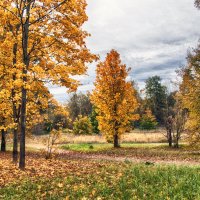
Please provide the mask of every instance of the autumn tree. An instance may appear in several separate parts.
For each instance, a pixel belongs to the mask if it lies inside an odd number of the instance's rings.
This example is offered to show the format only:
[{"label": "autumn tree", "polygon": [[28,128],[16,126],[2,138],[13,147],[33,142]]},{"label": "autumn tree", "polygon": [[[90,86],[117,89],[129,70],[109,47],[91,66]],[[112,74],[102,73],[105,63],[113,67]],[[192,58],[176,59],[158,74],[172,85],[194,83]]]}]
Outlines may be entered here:
[{"label": "autumn tree", "polygon": [[[27,96],[32,85],[32,81],[36,80],[42,82],[46,81],[75,90],[78,84],[79,83],[72,78],[73,75],[82,75],[87,69],[85,64],[88,62],[92,62],[96,57],[90,53],[85,44],[84,40],[89,34],[81,29],[82,25],[88,19],[85,11],[87,3],[83,0],[55,0],[46,0],[42,1],[28,0],[21,0],[17,1],[11,0],[4,0],[0,2],[0,12],[2,16],[1,20],[6,22],[5,18],[13,18],[14,20],[9,20],[10,26],[19,31],[16,38],[10,34],[7,37],[14,39],[18,45],[17,50],[18,54],[16,58],[16,64],[13,66],[8,65],[8,70],[14,70],[16,65],[19,67],[15,77],[19,77],[19,89],[21,93],[20,98],[20,131],[20,158],[19,165],[21,169],[25,169],[25,144],[27,113]],[[8,38],[6,41],[9,42]]]},{"label": "autumn tree", "polygon": [[98,116],[97,118],[99,122],[99,128],[101,132],[105,135],[108,141],[112,141],[114,143],[114,147],[119,147],[119,139],[121,135],[125,132],[127,126],[130,122],[130,120],[134,120],[139,117],[133,113],[138,107],[135,90],[132,86],[131,82],[127,82],[126,79],[128,75],[128,70],[125,65],[121,64],[120,55],[113,49],[107,56],[105,62],[100,62],[97,66],[96,72],[97,74],[95,84],[95,88],[92,94],[91,99],[97,109]]},{"label": "autumn tree", "polygon": [[[17,80],[16,73],[21,71],[18,69],[20,68],[16,65],[17,63],[16,59],[17,55],[17,39],[19,27],[19,22],[14,25],[16,21],[15,17],[9,12],[8,11],[4,11],[0,9],[0,25],[1,29],[0,34],[0,69],[1,77],[0,79],[2,87],[1,99],[10,107],[9,112],[10,112],[10,116],[9,117],[13,119],[10,122],[10,126],[12,123],[13,137],[13,161],[17,163],[17,137],[18,139],[17,132],[17,127],[16,127],[19,121],[19,116],[18,114],[20,110],[19,101],[19,96],[15,94],[19,94],[20,92],[18,85],[20,82],[18,78]],[[13,25],[10,25],[12,21]],[[18,77],[20,77],[20,73],[18,75]]]},{"label": "autumn tree", "polygon": [[85,134],[86,135],[91,135],[92,133],[92,125],[88,117],[87,116],[83,116],[79,115],[73,123],[73,133],[77,135]]},{"label": "autumn tree", "polygon": [[22,67],[21,63],[22,51],[17,47],[20,45],[21,39],[20,35],[21,31],[20,30],[21,24],[17,16],[17,12],[15,7],[12,1],[1,1],[0,6],[0,24],[1,28],[0,33],[0,41],[1,39],[0,48],[1,55],[0,64],[2,69],[4,69],[2,74],[6,80],[6,84],[4,86],[4,90],[7,90],[10,94],[9,100],[7,103],[11,104],[12,110],[10,114],[12,114],[12,122],[13,129],[12,127],[13,133],[13,161],[17,163],[18,153],[17,151],[18,147],[18,129],[20,118],[20,114],[21,106],[20,102],[21,100],[19,95],[21,90]]},{"label": "autumn tree", "polygon": [[196,49],[195,49],[191,52],[189,54],[187,58],[187,66],[181,70],[180,74],[182,77],[182,82],[180,86],[180,91],[182,96],[182,100],[184,108],[188,109],[189,113],[188,119],[186,123],[186,129],[187,129],[189,133],[190,142],[199,144],[200,142],[200,44],[199,44]]}]

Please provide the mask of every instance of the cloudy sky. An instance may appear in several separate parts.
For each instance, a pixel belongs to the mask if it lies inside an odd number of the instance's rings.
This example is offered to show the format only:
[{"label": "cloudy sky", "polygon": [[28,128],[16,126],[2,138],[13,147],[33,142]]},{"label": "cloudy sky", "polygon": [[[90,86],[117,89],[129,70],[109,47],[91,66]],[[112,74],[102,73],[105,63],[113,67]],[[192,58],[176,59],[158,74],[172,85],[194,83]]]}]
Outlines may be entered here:
[{"label": "cloudy sky", "polygon": [[[169,81],[176,79],[176,75],[175,70],[186,63],[185,57],[189,48],[195,47],[200,37],[200,12],[193,5],[194,0],[109,0],[87,0],[88,3],[87,12],[89,18],[88,22],[84,25],[84,29],[93,35],[87,39],[87,47],[94,53],[99,54],[102,60],[104,60],[107,53],[112,49],[116,49],[121,55],[121,59],[127,66],[133,68],[130,74],[130,78],[137,81],[140,88],[144,88],[144,83],[147,78],[154,75],[158,75],[162,77],[165,84],[169,85]],[[82,85],[78,90],[84,92],[88,90],[92,90],[95,77],[95,63],[88,67],[88,75],[80,77]],[[59,101],[64,102],[67,98],[66,89],[54,87],[51,91]]]}]

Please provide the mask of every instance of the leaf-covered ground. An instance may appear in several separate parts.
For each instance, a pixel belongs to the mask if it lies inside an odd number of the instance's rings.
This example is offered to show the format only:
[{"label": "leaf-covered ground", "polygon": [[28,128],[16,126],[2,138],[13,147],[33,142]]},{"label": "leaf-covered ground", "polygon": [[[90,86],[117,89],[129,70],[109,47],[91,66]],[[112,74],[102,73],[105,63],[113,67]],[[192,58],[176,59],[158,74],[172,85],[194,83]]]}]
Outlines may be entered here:
[{"label": "leaf-covered ground", "polygon": [[64,160],[62,159],[56,159],[56,157],[53,159],[48,160],[43,157],[45,156],[39,153],[28,153],[26,158],[26,170],[24,171],[19,170],[17,166],[12,163],[11,158],[11,154],[9,153],[0,153],[0,187],[9,185],[11,183],[22,181],[26,179],[35,180],[39,178],[51,178],[73,174],[86,173],[86,174],[90,173],[94,173],[96,169],[98,169],[100,164],[97,162],[93,161],[89,161],[85,162],[84,160],[68,160],[65,156]]},{"label": "leaf-covered ground", "polygon": [[[135,145],[118,149],[114,149],[109,146],[101,146],[93,144],[75,144],[70,146],[65,146],[52,160],[46,160],[41,152],[27,152],[27,166],[25,171],[21,171],[11,161],[11,153],[0,153],[0,199],[5,200],[47,199],[53,199],[57,200],[64,199],[104,199],[108,200],[123,199],[183,199],[200,200],[200,170],[199,155],[198,151],[184,149],[178,150],[171,150],[165,146],[161,145]],[[172,163],[177,165],[164,165]],[[172,161],[169,163],[170,157]]]},{"label": "leaf-covered ground", "polygon": [[55,200],[70,199],[78,200],[81,199],[103,199],[107,200],[136,199],[187,199],[196,200],[200,199],[200,167],[180,167],[161,165],[153,165],[152,163],[140,164],[134,164],[128,161],[122,162],[94,161],[79,159],[74,160],[70,159],[55,159],[49,160],[43,159],[41,154],[35,153],[29,153],[27,157],[27,167],[26,171],[19,171],[10,161],[10,154],[0,154],[1,158],[0,164],[1,174],[1,178],[0,199],[4,200],[49,199]]}]

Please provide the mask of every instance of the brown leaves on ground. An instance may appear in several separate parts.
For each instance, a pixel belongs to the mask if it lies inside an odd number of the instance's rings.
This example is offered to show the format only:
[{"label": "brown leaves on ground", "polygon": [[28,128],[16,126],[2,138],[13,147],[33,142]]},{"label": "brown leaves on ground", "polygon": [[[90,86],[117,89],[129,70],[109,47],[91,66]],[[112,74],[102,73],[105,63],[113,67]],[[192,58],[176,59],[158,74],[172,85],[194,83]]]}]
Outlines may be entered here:
[{"label": "brown leaves on ground", "polygon": [[16,183],[27,179],[36,180],[39,178],[46,178],[48,179],[56,177],[63,177],[67,176],[71,174],[75,175],[84,174],[95,173],[96,169],[103,166],[102,164],[102,166],[97,162],[93,161],[89,161],[85,162],[85,160],[68,160],[54,159],[48,160],[44,158],[44,156],[39,153],[28,153],[27,156],[27,166],[25,171],[22,171],[17,168],[19,167],[12,163],[11,157],[11,153],[0,153],[0,187],[2,187],[8,185],[12,183]]},{"label": "brown leaves on ground", "polygon": [[[54,158],[50,160],[45,159],[43,154],[40,152],[28,152],[26,158],[27,166],[25,171],[19,170],[17,166],[12,163],[12,157],[11,153],[0,153],[0,187],[23,181],[27,179],[34,181],[41,178],[48,179],[52,179],[56,177],[67,177],[71,175],[79,176],[85,174],[97,174],[99,170],[106,166],[118,163],[119,164],[127,161],[135,163],[145,163],[147,160],[156,164],[164,164],[187,165],[199,165],[199,151],[187,150],[180,150],[170,149],[166,147],[156,147],[154,148],[126,148],[112,149],[103,151],[93,152],[78,152],[67,150],[63,150],[56,154]],[[57,186],[62,188],[62,183]]]}]

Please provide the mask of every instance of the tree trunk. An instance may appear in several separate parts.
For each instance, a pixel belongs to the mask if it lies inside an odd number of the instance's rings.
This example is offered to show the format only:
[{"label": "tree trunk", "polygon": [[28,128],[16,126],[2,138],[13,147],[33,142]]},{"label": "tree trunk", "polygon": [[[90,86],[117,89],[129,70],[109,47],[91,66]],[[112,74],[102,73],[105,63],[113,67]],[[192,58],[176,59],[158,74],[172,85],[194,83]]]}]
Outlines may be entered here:
[{"label": "tree trunk", "polygon": [[172,134],[171,130],[168,130],[168,134],[167,132],[168,136],[168,139],[169,147],[172,147],[172,141],[173,143],[172,138]]},{"label": "tree trunk", "polygon": [[[12,92],[13,104],[12,102],[13,106],[13,116],[15,124],[17,124],[17,127],[14,127],[13,134],[13,162],[16,163],[17,163],[18,159],[18,134],[19,120],[20,110],[19,108],[19,113],[17,114],[16,102],[14,99],[15,97],[15,92],[13,88]],[[13,80],[15,80],[15,76],[13,76]]]},{"label": "tree trunk", "polygon": [[2,135],[1,140],[1,151],[4,152],[6,151],[6,132],[3,130],[1,130],[1,137]]},{"label": "tree trunk", "polygon": [[13,162],[16,163],[17,163],[18,159],[18,133],[16,129],[14,129],[13,134]]},{"label": "tree trunk", "polygon": [[[14,121],[17,125],[18,126],[14,128],[13,133],[13,162],[16,163],[17,163],[18,159],[18,135],[19,119],[20,113],[20,109],[21,108],[17,109],[16,104],[16,99],[15,101],[16,93],[15,88],[13,88],[12,91],[12,103],[13,117]],[[13,67],[14,69],[17,62],[17,57],[18,43],[16,42],[13,46]],[[15,38],[17,42],[17,40],[18,33],[20,26],[20,24],[19,23],[16,27]],[[13,74],[13,81],[17,80],[16,79],[16,74]],[[17,112],[18,109],[18,114]]]},{"label": "tree trunk", "polygon": [[26,128],[26,110],[27,96],[27,92],[25,88],[22,88],[22,97],[21,114],[21,126],[20,143],[20,155],[19,168],[23,170],[25,169],[25,144]]},{"label": "tree trunk", "polygon": [[19,168],[23,170],[25,169],[25,146],[26,128],[26,114],[27,96],[27,90],[25,87],[25,86],[27,83],[27,77],[30,59],[28,51],[29,35],[29,28],[31,3],[31,0],[27,0],[27,6],[25,7],[26,11],[26,20],[24,24],[22,26],[22,39],[23,57],[24,66],[23,69],[23,80],[24,86],[23,86],[21,91],[22,95],[21,110],[21,124],[20,145],[20,155]]},{"label": "tree trunk", "polygon": [[114,137],[114,148],[119,148],[120,147],[119,142],[118,134],[115,134]]},{"label": "tree trunk", "polygon": [[174,148],[179,148],[179,139],[177,137],[174,145]]}]

